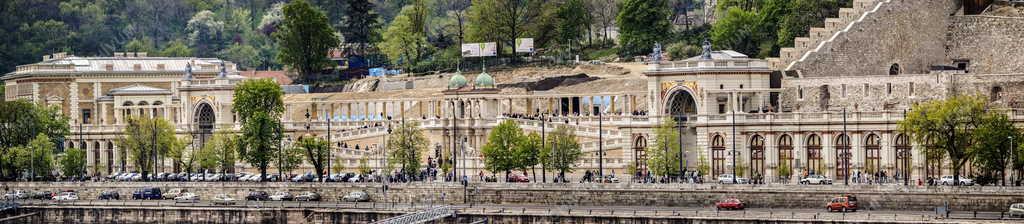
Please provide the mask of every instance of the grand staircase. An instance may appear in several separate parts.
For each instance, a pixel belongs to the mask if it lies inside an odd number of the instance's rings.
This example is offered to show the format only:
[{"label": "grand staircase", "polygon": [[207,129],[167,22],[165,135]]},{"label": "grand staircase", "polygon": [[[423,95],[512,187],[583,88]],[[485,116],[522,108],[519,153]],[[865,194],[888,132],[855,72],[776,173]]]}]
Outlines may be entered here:
[{"label": "grand staircase", "polygon": [[817,52],[828,43],[833,41],[847,31],[857,23],[861,22],[884,5],[893,0],[854,0],[852,8],[840,8],[838,18],[826,18],[824,27],[811,27],[807,37],[798,37],[794,39],[794,46],[780,49],[780,56],[777,58],[767,58],[771,70],[791,70],[795,64],[805,59],[814,52]]}]

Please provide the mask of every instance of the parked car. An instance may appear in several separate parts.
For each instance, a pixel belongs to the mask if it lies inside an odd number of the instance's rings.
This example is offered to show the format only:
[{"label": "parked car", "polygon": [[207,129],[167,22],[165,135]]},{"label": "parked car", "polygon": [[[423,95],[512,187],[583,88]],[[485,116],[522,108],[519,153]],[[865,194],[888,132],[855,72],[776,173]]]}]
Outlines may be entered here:
[{"label": "parked car", "polygon": [[613,175],[607,175],[609,176],[601,177],[597,177],[595,180],[595,182],[602,183],[618,183],[620,182],[618,178],[617,178]]},{"label": "parked car", "polygon": [[188,190],[186,189],[179,189],[175,188],[177,189],[172,189],[162,194],[162,198],[165,199],[173,199],[178,197],[179,196],[183,195],[183,194],[188,192]]},{"label": "parked car", "polygon": [[51,200],[56,194],[50,191],[37,191],[39,192],[34,192],[34,193],[30,195],[30,199],[45,200]]},{"label": "parked car", "polygon": [[231,197],[226,194],[216,194],[212,199],[214,205],[233,205],[237,203],[237,199],[235,199]]},{"label": "parked car", "polygon": [[143,175],[141,174],[136,173],[131,176],[130,181],[141,181],[143,177]]},{"label": "parked car", "polygon": [[101,193],[98,197],[99,200],[120,200],[120,197],[118,192],[116,191],[107,190],[102,192]]},{"label": "parked car", "polygon": [[746,178],[738,177],[733,178],[735,177],[731,174],[720,174],[717,179],[720,184],[746,184],[750,181]]},{"label": "parked car", "polygon": [[7,200],[11,200],[26,199],[30,196],[29,193],[22,190],[16,190],[7,193],[4,195],[4,199]]},{"label": "parked car", "polygon": [[61,193],[54,197],[53,196],[53,200],[62,201],[74,201],[79,199],[77,193],[73,192],[61,192]]},{"label": "parked car", "polygon": [[[948,175],[946,176],[942,176],[939,181],[940,186],[941,185],[956,185],[953,183],[957,183],[953,176],[952,175]],[[973,180],[962,176],[960,177],[959,178],[959,185],[968,186],[974,185],[974,184]]]},{"label": "parked car", "polygon": [[1007,213],[1009,217],[1020,217],[1024,218],[1024,203],[1017,203],[1009,205],[1009,209]]},{"label": "parked car", "polygon": [[253,201],[264,201],[269,199],[269,195],[267,192],[263,191],[250,191],[246,197],[246,200]]},{"label": "parked car", "polygon": [[197,194],[190,192],[185,192],[176,197],[174,197],[175,202],[189,202],[193,203],[197,202],[201,199],[200,198]]},{"label": "parked car", "polygon": [[716,203],[716,209],[721,210],[741,210],[745,209],[745,205],[741,200],[733,198],[728,198],[720,201]]},{"label": "parked car", "polygon": [[156,187],[147,187],[142,189],[141,189],[133,193],[132,198],[134,200],[158,200],[163,199],[161,189]]},{"label": "parked car", "polygon": [[822,175],[809,175],[806,177],[801,179],[799,183],[802,184],[813,184],[824,185],[828,185],[832,184],[833,180]]},{"label": "parked car", "polygon": [[529,178],[523,174],[513,173],[509,175],[508,178],[507,182],[517,182],[526,183],[530,182]]},{"label": "parked car", "polygon": [[292,182],[312,182],[315,178],[315,176],[311,173],[305,173],[307,174],[299,175],[298,175],[292,178],[291,179]]},{"label": "parked car", "polygon": [[119,172],[115,172],[111,174],[107,176],[106,175],[106,179],[111,179],[111,180],[115,179],[120,175],[122,174]]},{"label": "parked car", "polygon": [[342,197],[342,201],[349,202],[365,202],[369,201],[369,197],[367,193],[363,191],[354,191]]},{"label": "parked car", "polygon": [[314,192],[307,191],[295,196],[294,199],[296,201],[320,201],[321,197],[318,193]]},{"label": "parked car", "polygon": [[836,197],[832,198],[830,202],[826,205],[826,209],[830,212],[836,211],[847,212],[854,212],[858,209],[857,198],[851,195],[846,195],[844,196]]},{"label": "parked car", "polygon": [[275,201],[290,201],[295,197],[289,192],[285,192],[287,191],[283,192],[277,192],[269,197],[270,200]]}]

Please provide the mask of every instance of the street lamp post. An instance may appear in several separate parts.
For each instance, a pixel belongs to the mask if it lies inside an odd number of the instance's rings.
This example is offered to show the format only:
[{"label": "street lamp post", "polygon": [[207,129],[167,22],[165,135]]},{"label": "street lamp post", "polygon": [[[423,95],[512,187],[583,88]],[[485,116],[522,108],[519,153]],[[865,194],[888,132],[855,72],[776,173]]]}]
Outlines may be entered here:
[{"label": "street lamp post", "polygon": [[[1013,147],[1014,143],[1014,139],[1012,135],[1010,136],[1008,136],[1008,137],[1010,141],[1010,146],[1009,151],[1010,149],[1011,167],[1011,171],[1012,169],[1014,160],[1015,160]],[[1003,174],[1004,177],[1003,186],[1005,186],[1005,174]],[[1011,172],[1012,174],[1012,171]],[[1012,178],[1012,175],[1011,176]]]},{"label": "street lamp post", "polygon": [[389,177],[390,179],[390,172],[387,172],[386,168],[388,163],[387,158],[387,138],[392,132],[390,121],[389,120],[387,128],[387,134],[383,135],[384,142],[382,143],[383,147],[381,149],[382,157],[381,159],[383,162],[381,166],[382,173],[384,173],[383,183],[383,187],[382,189],[385,201],[386,202],[388,197],[387,196]]},{"label": "street lamp post", "polygon": [[599,159],[598,163],[599,167],[599,175],[601,178],[602,182],[604,181],[603,162],[603,153],[604,155],[603,148],[603,116],[601,115],[600,106],[595,106],[595,111],[597,112],[598,116],[598,120],[599,128],[598,126],[599,139],[598,146],[599,150],[598,155]]},{"label": "street lamp post", "polygon": [[736,170],[737,166],[736,161],[737,154],[736,145],[736,109],[732,107],[732,117],[731,121],[732,125],[732,152],[731,150],[732,158],[732,174],[733,172],[732,179],[732,183],[736,184],[737,183],[736,178]]},{"label": "street lamp post", "polygon": [[688,118],[684,115],[679,115],[676,124],[678,130],[678,134],[679,150],[680,153],[679,158],[680,158],[679,163],[679,169],[680,173],[679,174],[680,182],[682,182],[686,171],[684,166],[684,162],[686,159],[686,155],[684,150],[683,141],[683,135],[684,123]]},{"label": "street lamp post", "polygon": [[[332,158],[332,150],[333,152],[331,141],[331,128],[332,118],[330,113],[327,113],[328,117],[327,118],[327,140],[328,144],[327,151],[327,168],[326,166],[327,173],[327,177],[330,177],[331,173],[331,168],[333,156]],[[326,182],[326,178],[321,178],[322,182]],[[331,108],[332,113],[333,112],[333,108]]]},{"label": "street lamp post", "polygon": [[840,139],[840,141],[844,141],[843,151],[844,169],[844,185],[849,185],[849,169],[850,163],[849,159],[850,155],[849,151],[851,142],[847,132],[847,112],[845,106],[843,109],[843,136],[847,139]]},{"label": "street lamp post", "polygon": [[[543,114],[539,113],[539,108],[537,111],[541,121],[541,125],[542,149],[545,149],[546,145],[546,135],[545,137],[546,129],[546,122],[545,118]],[[545,184],[546,182],[546,165],[542,163],[542,180]]]}]

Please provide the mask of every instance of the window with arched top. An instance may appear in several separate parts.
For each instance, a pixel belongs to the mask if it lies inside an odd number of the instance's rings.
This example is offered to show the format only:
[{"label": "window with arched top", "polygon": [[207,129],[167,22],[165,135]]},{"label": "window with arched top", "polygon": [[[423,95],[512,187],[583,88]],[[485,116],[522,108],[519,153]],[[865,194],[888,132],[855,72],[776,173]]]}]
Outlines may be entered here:
[{"label": "window with arched top", "polygon": [[791,176],[794,169],[792,162],[793,158],[793,149],[792,138],[789,134],[784,134],[778,138],[778,162],[777,166],[781,169],[785,166],[789,171],[789,173]]},{"label": "window with arched top", "polygon": [[895,63],[891,65],[889,69],[889,75],[894,75],[892,76],[898,75],[901,73],[901,69],[899,64],[897,63]]},{"label": "window with arched top", "polygon": [[750,145],[750,170],[749,174],[751,178],[762,176],[764,175],[764,153],[765,141],[764,137],[759,135],[755,135],[751,138]]},{"label": "window with arched top", "polygon": [[870,174],[881,171],[881,157],[880,152],[881,144],[881,140],[879,136],[875,134],[869,134],[865,140],[865,171]]},{"label": "window with arched top", "polygon": [[725,141],[723,136],[715,134],[711,141],[712,163],[712,176],[717,176],[726,172],[725,162],[726,158]]},{"label": "window with arched top", "polygon": [[824,173],[824,167],[822,161],[821,148],[822,150],[821,137],[815,134],[810,134],[807,139],[806,149],[807,153],[807,165],[806,169],[808,174],[819,174],[819,175]]},{"label": "window with arched top", "polygon": [[845,180],[847,173],[849,169],[852,152],[850,152],[850,139],[848,135],[844,134],[839,134],[836,138],[834,143],[836,154],[835,152],[836,157],[835,170],[836,172],[834,176],[837,181],[841,179]]},{"label": "window with arched top", "polygon": [[646,150],[647,146],[647,140],[642,136],[638,136],[634,142],[634,156],[636,159],[636,171],[642,174],[646,173],[647,169],[647,154]]},{"label": "window with arched top", "polygon": [[898,179],[903,179],[907,177],[911,170],[911,165],[912,151],[911,142],[909,136],[905,134],[899,134],[896,138],[894,145],[896,150],[896,166],[897,164],[896,173],[892,175]]}]

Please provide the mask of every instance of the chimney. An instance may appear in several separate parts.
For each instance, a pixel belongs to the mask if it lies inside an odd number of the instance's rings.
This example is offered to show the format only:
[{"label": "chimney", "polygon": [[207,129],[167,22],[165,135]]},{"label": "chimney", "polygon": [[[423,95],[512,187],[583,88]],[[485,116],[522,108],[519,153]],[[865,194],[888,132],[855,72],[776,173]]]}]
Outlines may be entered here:
[{"label": "chimney", "polygon": [[112,65],[114,64],[105,64],[105,70],[108,71],[113,71],[114,66]]}]

